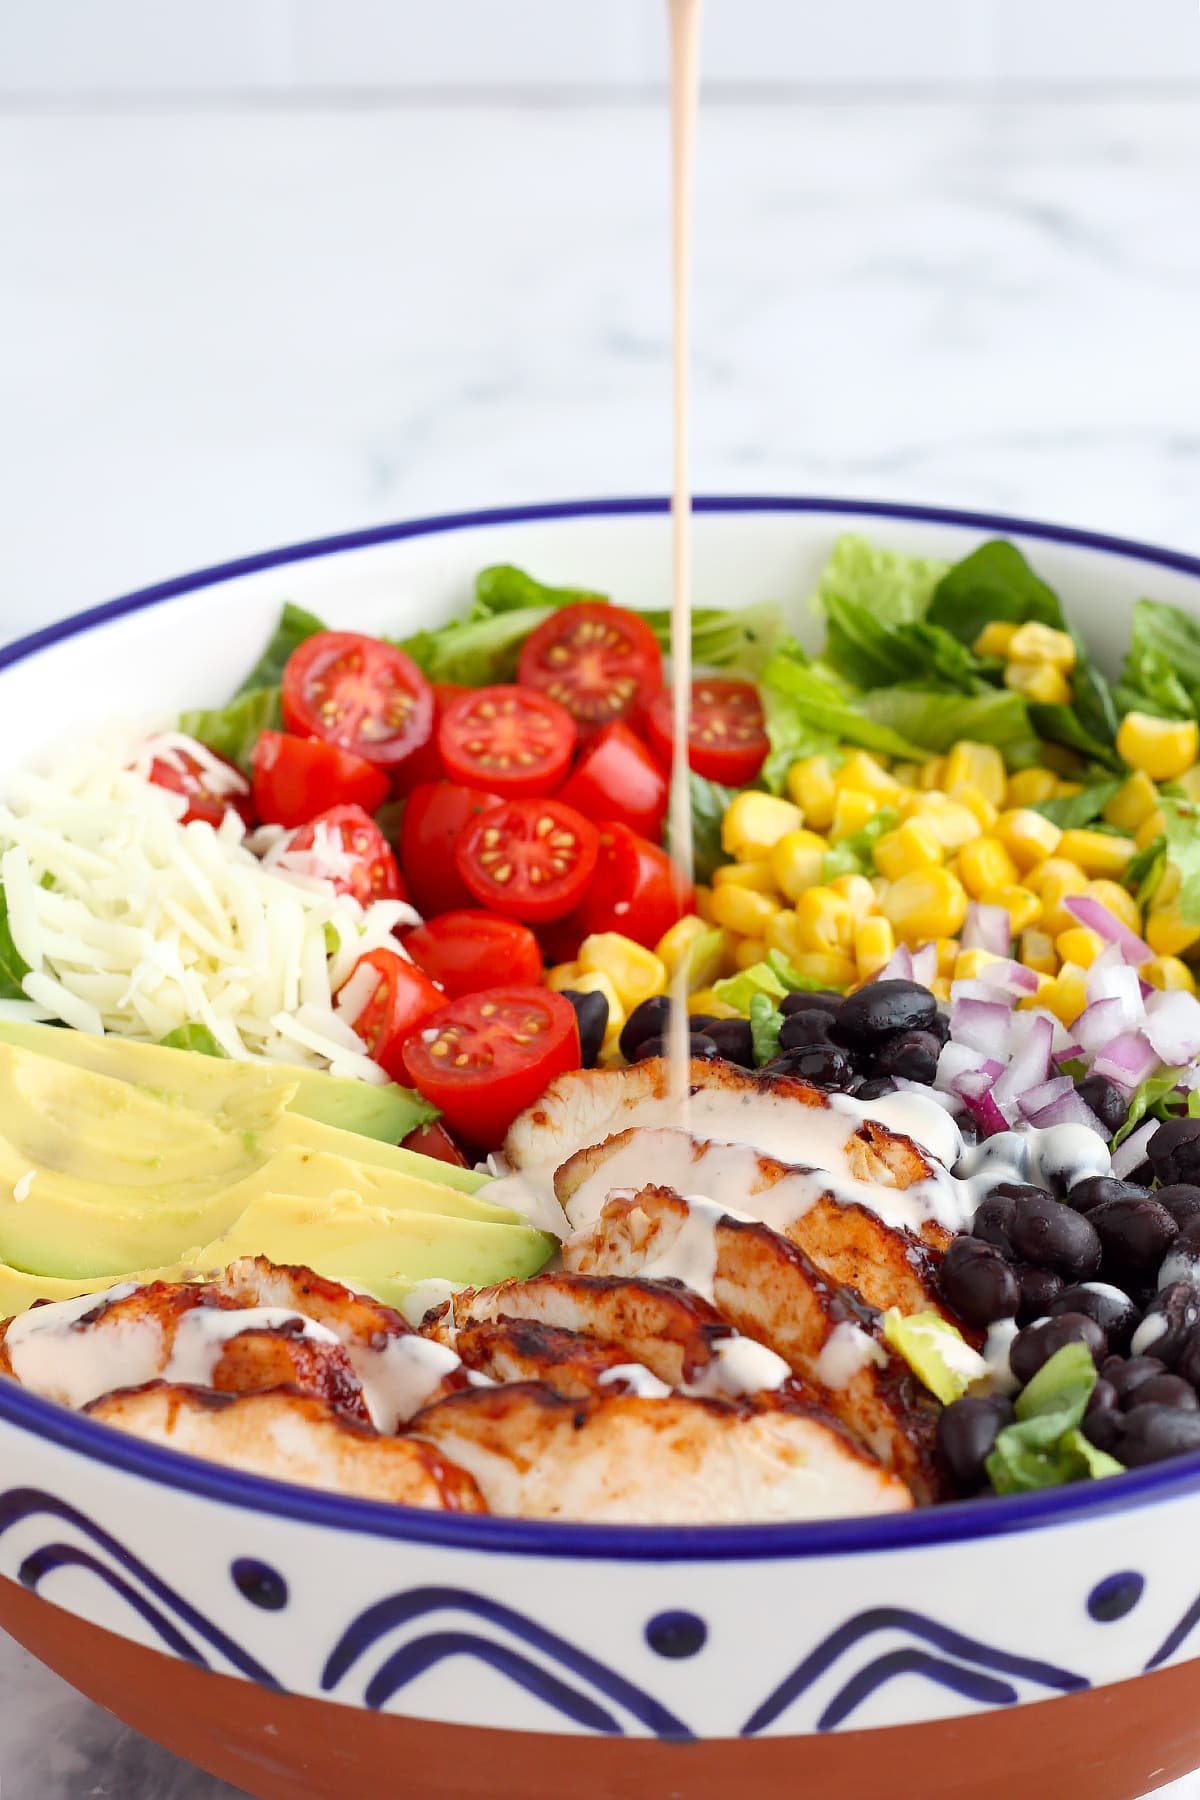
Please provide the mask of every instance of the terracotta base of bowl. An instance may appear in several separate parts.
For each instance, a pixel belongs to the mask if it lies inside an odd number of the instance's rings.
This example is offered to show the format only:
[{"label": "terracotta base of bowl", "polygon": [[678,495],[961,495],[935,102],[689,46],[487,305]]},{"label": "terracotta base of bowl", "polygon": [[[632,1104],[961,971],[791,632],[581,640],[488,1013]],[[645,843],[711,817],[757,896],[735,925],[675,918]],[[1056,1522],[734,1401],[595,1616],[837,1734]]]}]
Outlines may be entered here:
[{"label": "terracotta base of bowl", "polygon": [[997,1800],[1132,1800],[1200,1765],[1200,1661],[1056,1700],[940,1723],[790,1739],[720,1740],[681,1745],[641,1740],[512,1733],[424,1722],[269,1692],[243,1681],[204,1672],[83,1622],[7,1580],[0,1580],[0,1625],[73,1686],[146,1736],[261,1800],[345,1800],[346,1795],[412,1794],[415,1800],[667,1800],[724,1800],[748,1792],[760,1800],[839,1795],[854,1800]]}]

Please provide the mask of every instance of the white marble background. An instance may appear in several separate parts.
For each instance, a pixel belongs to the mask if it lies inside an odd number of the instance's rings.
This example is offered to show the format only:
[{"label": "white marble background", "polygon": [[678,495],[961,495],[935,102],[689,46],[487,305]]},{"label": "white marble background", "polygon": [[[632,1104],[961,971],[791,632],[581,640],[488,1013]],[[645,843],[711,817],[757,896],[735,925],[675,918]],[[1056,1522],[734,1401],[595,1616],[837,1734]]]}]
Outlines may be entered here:
[{"label": "white marble background", "polygon": [[[244,78],[211,51],[239,6],[213,0],[214,37],[194,55],[104,62],[94,0],[0,0],[0,637],[156,578],[259,547],[426,510],[665,487],[669,465],[664,120],[599,43],[587,69],[615,98],[564,97],[555,50],[531,100],[400,100],[391,90],[412,68],[388,51],[323,53],[306,79],[293,27],[322,25],[323,0],[253,0],[239,9],[262,54]],[[905,10],[945,51],[939,80],[996,69],[995,20],[1036,20],[1044,63],[1010,43],[1011,77],[1129,74],[1161,83],[1137,93],[979,90],[970,99],[780,93],[735,98],[738,83],[765,78],[719,0],[711,0],[721,77],[704,123],[699,187],[695,478],[707,490],[804,490],[994,506],[1199,548],[1200,106],[1180,79],[1200,72],[1200,18],[1189,0],[1140,0],[1130,39],[1131,0],[1090,0],[1091,37],[1063,28],[1076,4],[929,0]],[[0,1647],[0,1779],[5,1800],[214,1800],[230,1792],[147,1745],[8,1647]],[[861,29],[868,0],[852,0],[823,67],[831,83],[857,68],[870,81],[893,66]],[[158,43],[150,0],[107,0],[145,51]],[[613,6],[623,45],[644,56],[643,0]],[[743,17],[767,30],[793,0],[744,0]],[[72,36],[14,31],[18,6],[26,20],[74,20]],[[386,8],[345,0],[355,19],[378,30]],[[437,89],[448,77],[432,52],[420,79]],[[900,73],[918,83],[927,66],[911,54]]]}]

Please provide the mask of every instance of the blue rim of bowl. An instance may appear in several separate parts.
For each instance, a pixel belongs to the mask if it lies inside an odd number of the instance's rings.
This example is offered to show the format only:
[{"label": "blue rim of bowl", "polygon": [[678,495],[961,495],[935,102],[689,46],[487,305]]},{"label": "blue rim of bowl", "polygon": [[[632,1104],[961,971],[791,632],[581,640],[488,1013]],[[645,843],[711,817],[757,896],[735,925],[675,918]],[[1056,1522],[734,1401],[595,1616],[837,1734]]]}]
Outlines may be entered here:
[{"label": "blue rim of bowl", "polygon": [[[1160,1503],[1194,1493],[1200,1485],[1200,1453],[1100,1481],[1010,1497],[954,1503],[883,1517],[758,1525],[668,1527],[603,1525],[428,1512],[301,1487],[233,1470],[134,1438],[0,1379],[0,1421],[115,1470],[203,1499],[341,1532],[445,1547],[534,1557],[658,1562],[779,1560],[896,1550],[1003,1536]],[[217,565],[130,593],[64,619],[0,648],[0,670],[12,666],[60,642],[151,606],[252,573],[409,538],[505,525],[593,517],[665,514],[670,502],[663,497],[636,497],[541,504],[432,516],[309,541]],[[1134,540],[1005,515],[840,497],[696,496],[696,513],[788,513],[899,520],[948,526],[1063,544],[1169,568],[1200,579],[1200,558]]]}]

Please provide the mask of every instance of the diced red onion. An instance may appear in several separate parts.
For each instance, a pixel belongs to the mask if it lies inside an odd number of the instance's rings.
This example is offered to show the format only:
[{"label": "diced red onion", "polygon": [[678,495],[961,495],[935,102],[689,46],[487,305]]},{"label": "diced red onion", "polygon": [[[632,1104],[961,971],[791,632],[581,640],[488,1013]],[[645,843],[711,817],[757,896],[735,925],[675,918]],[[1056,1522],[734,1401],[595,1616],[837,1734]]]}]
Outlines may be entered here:
[{"label": "diced red onion", "polygon": [[1001,1061],[1006,1061],[1009,1055],[1013,1016],[1008,1006],[1001,1002],[965,998],[954,1001],[951,1013],[951,1036],[957,1042],[967,1045]]},{"label": "diced red onion", "polygon": [[1118,946],[1126,962],[1135,967],[1139,967],[1154,955],[1150,947],[1128,927],[1104,904],[1087,895],[1070,896],[1064,900],[1064,908],[1082,925],[1097,932],[1106,942]]},{"label": "diced red onion", "polygon": [[1141,1032],[1128,1031],[1121,1034],[1111,1041],[1092,1064],[1092,1072],[1132,1091],[1160,1066],[1160,1057]]},{"label": "diced red onion", "polygon": [[1141,1124],[1112,1154],[1112,1174],[1123,1179],[1135,1171],[1145,1159],[1147,1148],[1160,1123],[1157,1119],[1151,1119]]},{"label": "diced red onion", "polygon": [[997,1080],[992,1093],[997,1105],[1006,1115],[1011,1107],[1015,1112],[1020,1095],[1048,1079],[1053,1041],[1053,1023],[1046,1015],[1029,1014],[1030,1023],[1024,1038],[1005,1071]]},{"label": "diced red onion", "polygon": [[1184,990],[1154,992],[1147,1001],[1141,1030],[1162,1061],[1169,1065],[1189,1065],[1200,1053],[1200,1000]]},{"label": "diced red onion", "polygon": [[1116,996],[1091,1002],[1071,1025],[1071,1034],[1090,1057],[1100,1054],[1109,1043],[1123,1032],[1129,1022],[1122,1002]]},{"label": "diced red onion", "polygon": [[978,1068],[963,1071],[953,1079],[952,1090],[964,1097],[976,1097],[990,1090],[999,1074],[1003,1073],[1003,1065],[995,1060],[987,1059]]},{"label": "diced red onion", "polygon": [[949,1113],[956,1114],[962,1110],[964,1103],[962,1096],[955,1092],[940,1091],[925,1084],[908,1078],[894,1076],[893,1079],[898,1089],[920,1093],[926,1098],[941,1106]]},{"label": "diced red onion", "polygon": [[950,994],[952,1005],[960,999],[967,999],[981,1001],[991,1004],[1001,1002],[1009,1009],[1015,1007],[1017,995],[1007,993],[1000,985],[977,979],[963,978],[952,983]]},{"label": "diced red onion", "polygon": [[1009,1129],[1009,1124],[989,1091],[976,1095],[963,1095],[964,1102],[968,1111],[974,1119],[985,1137],[1005,1132]]},{"label": "diced red onion", "polygon": [[985,986],[997,988],[1013,993],[1019,997],[1035,993],[1038,987],[1038,973],[1034,970],[1007,957],[997,962],[984,965],[979,974],[979,980]]},{"label": "diced red onion", "polygon": [[1069,1124],[1082,1125],[1096,1133],[1107,1143],[1109,1133],[1095,1113],[1087,1106],[1073,1086],[1071,1091],[1054,1100],[1031,1117],[1029,1123],[1040,1129]]},{"label": "diced red onion", "polygon": [[[942,1047],[939,1055],[935,1085],[945,1091],[953,1088],[958,1077],[963,1074],[975,1072],[983,1068],[987,1060],[984,1053],[964,1044],[958,1044],[951,1038]],[[997,1064],[997,1071],[1003,1065]]]},{"label": "diced red onion", "polygon": [[972,902],[968,907],[960,938],[962,949],[978,949],[1007,958],[1011,949],[1012,937],[1010,917],[1006,907]]},{"label": "diced red onion", "polygon": [[1036,1114],[1074,1090],[1074,1084],[1069,1076],[1055,1076],[1020,1095],[1018,1101],[1019,1110],[1026,1119],[1031,1119]]},{"label": "diced red onion", "polygon": [[936,944],[928,943],[911,955],[912,980],[922,986],[929,987],[936,978],[938,971],[938,956]]},{"label": "diced red onion", "polygon": [[1131,1027],[1140,1023],[1143,1010],[1141,989],[1137,972],[1120,960],[1119,950],[1114,946],[1094,962],[1088,971],[1086,981],[1086,996],[1089,1003],[1108,998],[1120,999],[1125,1009],[1126,1024]]},{"label": "diced red onion", "polygon": [[889,960],[880,971],[876,979],[883,980],[912,980],[912,956],[907,946],[899,945]]},{"label": "diced red onion", "polygon": [[1083,1046],[1077,1042],[1073,1042],[1053,1051],[1053,1060],[1060,1063],[1081,1058],[1083,1053]]}]

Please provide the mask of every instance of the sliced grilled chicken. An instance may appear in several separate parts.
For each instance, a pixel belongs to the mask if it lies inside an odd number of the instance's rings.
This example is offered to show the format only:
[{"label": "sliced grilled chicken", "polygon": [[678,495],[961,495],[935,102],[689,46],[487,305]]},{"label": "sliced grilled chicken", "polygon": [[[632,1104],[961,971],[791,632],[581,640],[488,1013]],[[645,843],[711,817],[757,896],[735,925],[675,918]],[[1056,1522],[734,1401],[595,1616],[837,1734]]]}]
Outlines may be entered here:
[{"label": "sliced grilled chicken", "polygon": [[451,1342],[468,1361],[462,1334],[482,1322],[522,1319],[609,1346],[624,1363],[643,1366],[669,1388],[717,1398],[778,1389],[786,1382],[795,1397],[805,1397],[797,1384],[789,1383],[789,1366],[767,1348],[741,1337],[714,1307],[697,1294],[673,1283],[559,1272],[456,1295],[432,1328],[442,1341]]},{"label": "sliced grilled chicken", "polygon": [[87,1408],[92,1418],[175,1450],[274,1479],[334,1490],[350,1495],[436,1510],[482,1513],[488,1509],[472,1477],[429,1442],[412,1438],[383,1437],[345,1419],[318,1399],[285,1389],[239,1396],[215,1394],[202,1389],[158,1383],[140,1389],[106,1396]]},{"label": "sliced grilled chicken", "polygon": [[830,1421],[796,1403],[763,1406],[674,1396],[654,1399],[623,1395],[571,1400],[533,1383],[453,1395],[418,1415],[410,1429],[473,1476],[490,1511],[525,1517],[579,1519],[595,1522],[674,1524],[754,1522],[901,1511],[912,1505],[910,1493]]},{"label": "sliced grilled chicken", "polygon": [[555,1174],[555,1191],[573,1227],[580,1229],[594,1223],[611,1191],[639,1189],[649,1179],[683,1194],[702,1194],[735,1215],[761,1218],[798,1245],[833,1283],[853,1285],[875,1307],[898,1306],[905,1314],[930,1309],[951,1317],[937,1293],[936,1271],[941,1251],[952,1235],[933,1221],[922,1222],[919,1237],[902,1222],[912,1211],[907,1202],[892,1204],[893,1184],[880,1186],[870,1207],[855,1201],[840,1201],[828,1188],[819,1172],[783,1163],[744,1145],[715,1144],[670,1127],[627,1130],[571,1157]]},{"label": "sliced grilled chicken", "polygon": [[529,1318],[504,1317],[467,1323],[455,1333],[455,1348],[465,1367],[498,1383],[541,1382],[558,1394],[571,1398],[618,1393],[640,1393],[646,1396],[665,1394],[670,1390],[644,1366],[632,1360],[621,1348]]},{"label": "sliced grilled chicken", "polygon": [[800,1379],[811,1384],[824,1406],[866,1444],[885,1466],[901,1476],[921,1503],[937,1498],[939,1487],[932,1451],[937,1406],[882,1341],[878,1313],[849,1289],[832,1289],[802,1250],[765,1224],[702,1213],[669,1189],[646,1187],[637,1194],[610,1199],[596,1225],[566,1242],[562,1256],[567,1270],[611,1276],[635,1276],[652,1270],[661,1277],[670,1271],[674,1257],[695,1258],[698,1230],[708,1239],[713,1299],[718,1311],[742,1332],[776,1351]]}]

